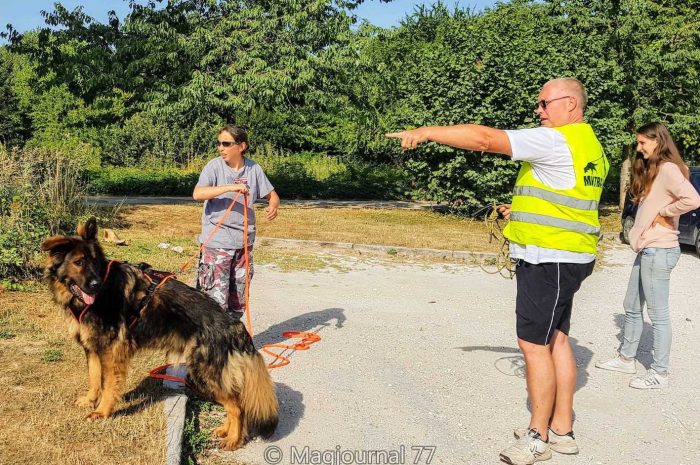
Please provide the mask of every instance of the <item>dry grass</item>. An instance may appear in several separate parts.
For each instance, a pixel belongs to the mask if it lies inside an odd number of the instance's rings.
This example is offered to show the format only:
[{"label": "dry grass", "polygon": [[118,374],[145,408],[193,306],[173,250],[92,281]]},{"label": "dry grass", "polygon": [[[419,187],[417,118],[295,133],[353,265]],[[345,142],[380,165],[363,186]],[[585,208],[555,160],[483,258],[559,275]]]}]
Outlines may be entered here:
[{"label": "dry grass", "polygon": [[[496,251],[497,244],[489,243],[488,230],[483,221],[469,219],[427,211],[417,210],[345,208],[319,208],[281,207],[278,218],[271,223],[265,219],[264,205],[256,205],[258,236],[293,239],[312,240],[454,250],[485,251]],[[194,240],[200,230],[201,206],[197,205],[130,206],[121,212],[121,222],[129,229],[117,230],[120,235],[137,245],[127,255],[141,256],[136,249],[145,247],[143,260],[152,260],[157,269],[160,262],[167,266],[173,258],[183,258],[167,250],[158,257],[150,257],[146,254],[154,250],[144,244],[164,242],[184,247],[186,253],[194,253],[196,245]],[[604,232],[620,231],[619,209],[608,207],[601,211],[601,225]],[[125,249],[121,249],[115,253],[124,253]]]},{"label": "dry grass", "polygon": [[270,237],[386,245],[419,248],[430,248],[456,250],[491,251],[495,250],[487,240],[488,232],[483,222],[440,214],[435,212],[413,210],[365,209],[313,209],[290,208],[281,210],[279,219],[271,223],[264,220],[258,224],[260,235]]},{"label": "dry grass", "polygon": [[149,369],[162,363],[162,355],[155,353],[143,353],[135,358],[128,380],[125,400],[119,404],[114,418],[105,421],[87,422],[84,418],[88,411],[73,405],[78,396],[83,394],[87,387],[87,377],[85,359],[82,349],[68,338],[62,310],[50,302],[49,292],[39,289],[29,292],[0,292],[0,400],[0,429],[0,463],[17,465],[46,463],[86,465],[90,464],[103,465],[108,463],[153,465],[164,462],[164,438],[165,424],[161,399],[163,394],[156,381],[146,378]]}]

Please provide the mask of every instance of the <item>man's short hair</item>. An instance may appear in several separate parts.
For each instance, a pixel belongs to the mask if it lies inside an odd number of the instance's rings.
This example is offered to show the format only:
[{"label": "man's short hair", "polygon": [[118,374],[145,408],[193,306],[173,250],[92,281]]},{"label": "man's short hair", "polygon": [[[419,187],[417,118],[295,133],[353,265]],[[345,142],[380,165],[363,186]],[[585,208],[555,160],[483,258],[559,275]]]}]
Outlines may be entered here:
[{"label": "man's short hair", "polygon": [[561,83],[570,88],[577,94],[578,100],[581,105],[583,110],[585,111],[588,101],[587,92],[583,84],[577,78],[564,77],[564,78],[551,79],[548,83],[551,82]]}]

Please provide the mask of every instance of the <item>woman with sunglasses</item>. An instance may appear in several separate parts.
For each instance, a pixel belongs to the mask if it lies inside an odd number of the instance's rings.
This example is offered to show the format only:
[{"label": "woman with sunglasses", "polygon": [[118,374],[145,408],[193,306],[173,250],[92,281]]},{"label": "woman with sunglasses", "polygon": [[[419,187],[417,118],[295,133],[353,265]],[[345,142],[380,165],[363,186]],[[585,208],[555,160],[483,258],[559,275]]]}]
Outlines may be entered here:
[{"label": "woman with sunglasses", "polygon": [[[253,245],[255,240],[256,220],[253,204],[257,200],[263,198],[268,199],[267,220],[274,220],[277,216],[280,200],[272,185],[259,165],[245,156],[249,148],[247,131],[240,127],[230,125],[219,129],[217,147],[220,156],[208,162],[202,171],[192,197],[198,201],[205,201],[202,217],[202,229],[199,240],[202,244],[213,232],[213,236],[202,250],[196,285],[219,303],[221,308],[239,321],[245,310],[245,286],[246,278],[244,246],[244,207],[248,215],[248,229],[249,281],[253,275]],[[239,199],[220,227],[215,228],[236,195]],[[245,206],[242,193],[249,194]]]},{"label": "woman with sunglasses", "polygon": [[643,326],[642,310],[645,304],[653,327],[653,362],[646,375],[634,378],[629,382],[630,387],[640,389],[659,389],[668,387],[669,360],[672,336],[669,306],[669,294],[670,274],[680,258],[678,235],[679,216],[700,207],[700,197],[689,180],[689,172],[667,128],[661,123],[648,123],[637,130],[637,156],[632,167],[633,180],[631,190],[634,203],[639,205],[634,225],[629,234],[630,244],[637,254],[632,270],[624,303],[625,319],[623,338],[619,352],[613,359],[596,362],[597,368],[631,374],[637,373],[635,361]]}]

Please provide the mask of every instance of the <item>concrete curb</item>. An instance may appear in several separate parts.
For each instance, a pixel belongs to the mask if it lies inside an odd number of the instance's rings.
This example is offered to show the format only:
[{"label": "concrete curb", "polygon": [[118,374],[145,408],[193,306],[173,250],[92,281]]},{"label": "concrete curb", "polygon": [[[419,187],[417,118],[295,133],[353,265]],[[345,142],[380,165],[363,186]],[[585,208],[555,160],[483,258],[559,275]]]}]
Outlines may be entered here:
[{"label": "concrete curb", "polygon": [[269,245],[281,248],[292,249],[300,248],[333,249],[352,250],[361,254],[386,255],[422,258],[446,258],[470,261],[475,261],[497,257],[496,253],[487,252],[457,251],[442,249],[420,248],[413,248],[398,246],[392,246],[338,242],[286,239],[266,237],[258,236],[257,241],[262,245]]},{"label": "concrete curb", "polygon": [[180,465],[182,454],[182,444],[187,400],[187,396],[183,393],[171,395],[166,398],[164,405],[164,413],[167,419],[166,438],[166,465]]},{"label": "concrete curb", "polygon": [[[164,380],[163,383],[164,387],[174,390],[174,393],[170,395],[165,399],[164,406],[164,414],[166,418],[166,436],[165,440],[166,458],[166,465],[180,465],[182,456],[182,444],[186,413],[187,397],[183,390],[182,384],[174,381]],[[169,367],[166,371],[166,374],[183,378],[186,376],[186,367],[183,363],[178,366]]]}]

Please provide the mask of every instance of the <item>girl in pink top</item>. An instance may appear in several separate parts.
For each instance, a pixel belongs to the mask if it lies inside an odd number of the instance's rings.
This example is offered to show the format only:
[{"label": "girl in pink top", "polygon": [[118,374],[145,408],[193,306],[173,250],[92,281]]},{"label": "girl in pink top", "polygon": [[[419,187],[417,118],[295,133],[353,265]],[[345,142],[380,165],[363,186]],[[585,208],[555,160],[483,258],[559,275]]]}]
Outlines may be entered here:
[{"label": "girl in pink top", "polygon": [[638,253],[633,266],[624,303],[625,323],[623,338],[618,356],[610,360],[597,362],[595,367],[632,374],[636,373],[635,359],[643,327],[642,311],[645,304],[653,327],[653,362],[646,375],[632,379],[629,386],[640,389],[655,389],[668,387],[669,360],[672,335],[669,308],[669,291],[670,275],[680,256],[678,223],[680,215],[700,207],[700,196],[689,181],[689,172],[667,128],[659,123],[650,123],[637,129],[637,145],[638,155],[632,166],[633,179],[631,190],[633,201],[639,205],[634,225],[629,234],[631,247]]}]

